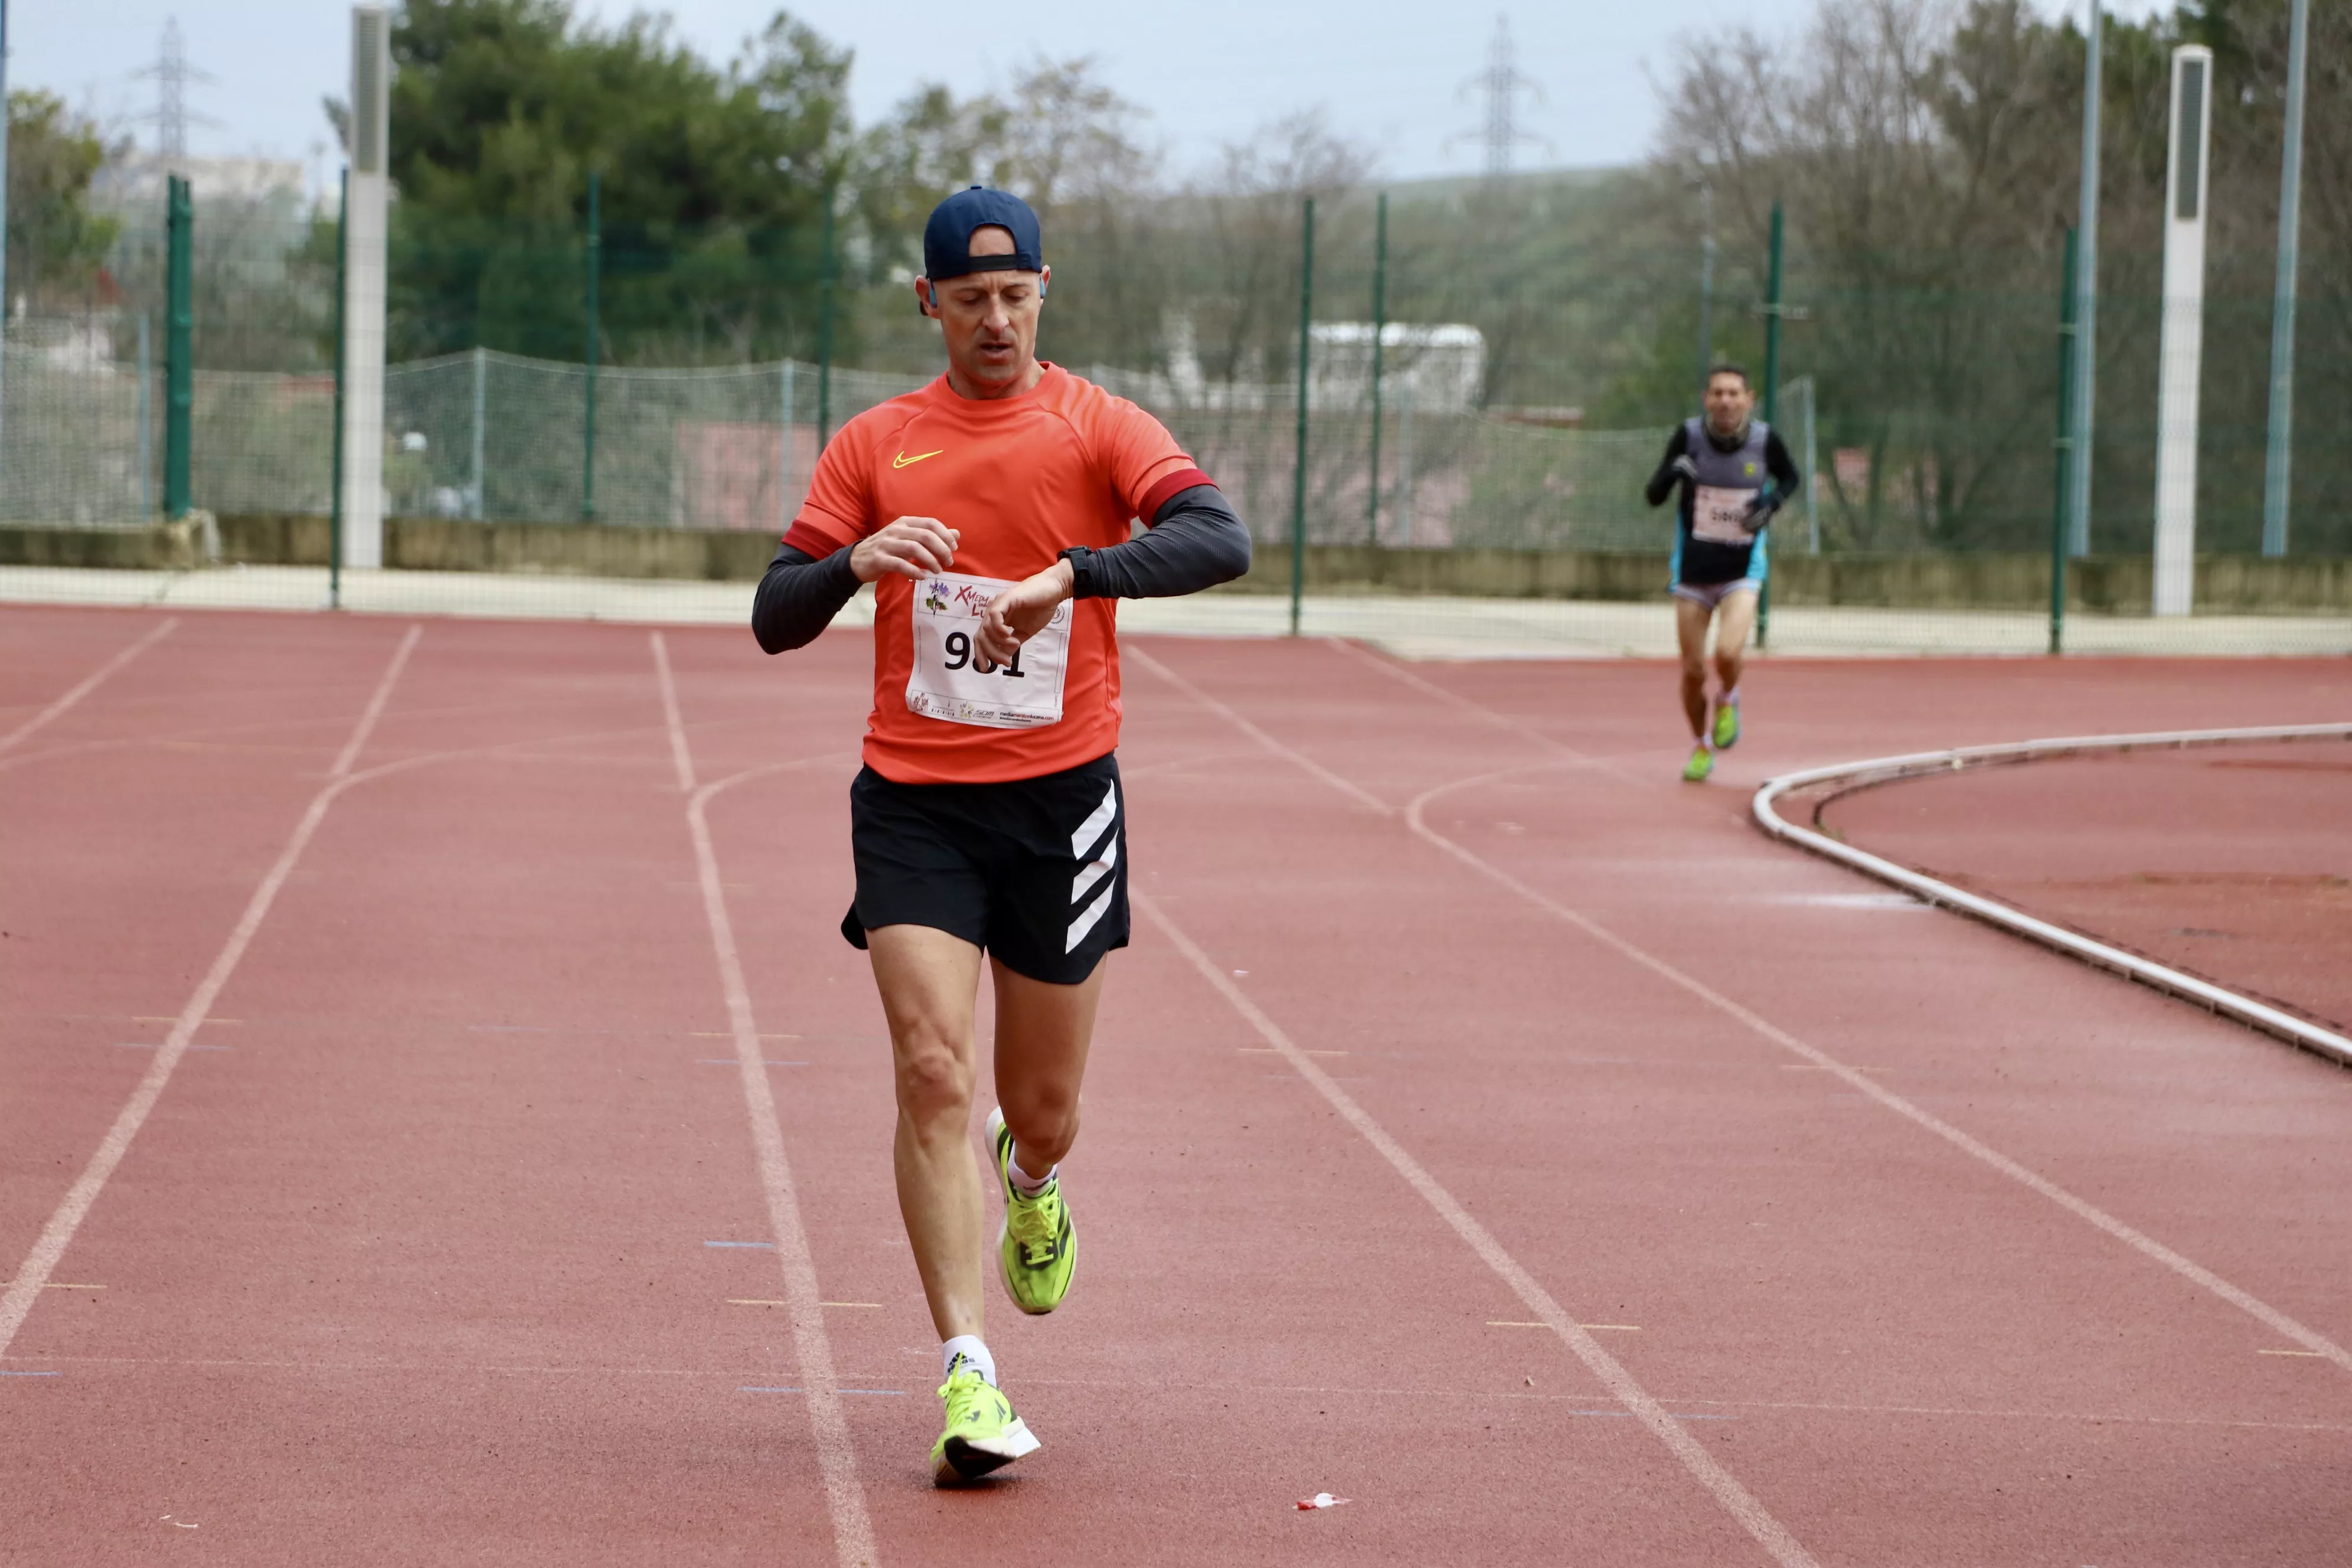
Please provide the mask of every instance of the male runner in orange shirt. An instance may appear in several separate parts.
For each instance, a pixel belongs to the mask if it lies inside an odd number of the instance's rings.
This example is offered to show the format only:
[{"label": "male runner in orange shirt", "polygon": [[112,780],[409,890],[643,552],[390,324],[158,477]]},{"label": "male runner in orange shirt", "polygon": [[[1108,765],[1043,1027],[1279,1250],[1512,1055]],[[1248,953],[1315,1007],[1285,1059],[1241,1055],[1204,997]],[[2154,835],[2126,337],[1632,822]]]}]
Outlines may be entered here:
[{"label": "male runner in orange shirt", "polygon": [[[974,186],[942,201],[928,221],[918,306],[941,324],[949,370],[924,389],[878,405],[848,423],[822,453],[807,500],[759,589],[752,626],[768,653],[805,645],[866,581],[876,584],[874,706],[850,804],[857,890],[842,931],[868,951],[892,1038],[898,1110],[894,1163],[901,1211],[942,1350],[946,1421],[930,1459],[940,1485],[979,1478],[1039,1447],[1001,1392],[982,1331],[983,1203],[969,1137],[976,1071],[975,999],[983,951],[995,986],[994,1109],[986,1126],[1006,1215],[995,1243],[1000,1280],[1023,1311],[1048,1313],[1064,1299],[1075,1261],[1074,1231],[1056,1171],[1077,1134],[1080,1089],[1108,952],[1129,939],[1123,799],[1115,758],[1121,708],[1112,598],[1192,593],[1247,571],[1250,536],[1215,488],[1153,416],[1034,355],[1036,328],[1048,281],[1037,217],[1018,197]],[[1131,518],[1152,526],[1130,541]]]}]

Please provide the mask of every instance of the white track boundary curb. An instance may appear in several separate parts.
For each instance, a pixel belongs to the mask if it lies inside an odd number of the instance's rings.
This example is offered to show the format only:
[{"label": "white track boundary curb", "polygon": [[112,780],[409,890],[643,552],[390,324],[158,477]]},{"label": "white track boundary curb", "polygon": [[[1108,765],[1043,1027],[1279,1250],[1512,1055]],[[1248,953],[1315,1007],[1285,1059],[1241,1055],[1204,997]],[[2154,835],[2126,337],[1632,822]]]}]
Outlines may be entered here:
[{"label": "white track boundary curb", "polygon": [[2352,1039],[2204,980],[2030,916],[2006,904],[1966,891],[1780,817],[1774,806],[1780,796],[1830,782],[1849,790],[1971,766],[2041,760],[2080,752],[2164,749],[2266,741],[2352,740],[2352,722],[2062,738],[1959,748],[1815,767],[1775,777],[1758,789],[1750,805],[1762,831],[1907,891],[1931,904],[1954,910],[2112,972],[2189,1001],[2352,1068]]}]

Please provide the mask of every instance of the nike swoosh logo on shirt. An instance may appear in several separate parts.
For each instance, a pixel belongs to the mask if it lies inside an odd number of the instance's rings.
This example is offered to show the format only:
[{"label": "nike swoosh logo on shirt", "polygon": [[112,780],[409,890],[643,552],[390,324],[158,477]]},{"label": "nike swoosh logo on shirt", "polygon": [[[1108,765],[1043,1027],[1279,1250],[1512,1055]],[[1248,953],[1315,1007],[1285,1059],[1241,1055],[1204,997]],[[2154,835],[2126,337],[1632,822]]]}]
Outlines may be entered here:
[{"label": "nike swoosh logo on shirt", "polygon": [[943,448],[909,457],[902,451],[893,458],[893,468],[901,468],[941,454]]}]

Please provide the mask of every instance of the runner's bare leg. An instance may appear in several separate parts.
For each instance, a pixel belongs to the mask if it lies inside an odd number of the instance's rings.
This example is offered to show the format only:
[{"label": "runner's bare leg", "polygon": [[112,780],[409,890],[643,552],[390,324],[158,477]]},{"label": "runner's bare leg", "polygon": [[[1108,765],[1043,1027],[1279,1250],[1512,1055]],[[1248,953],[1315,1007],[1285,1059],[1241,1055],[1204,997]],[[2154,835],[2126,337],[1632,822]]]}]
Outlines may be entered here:
[{"label": "runner's bare leg", "polygon": [[[936,1328],[941,1338],[982,1334],[985,1235],[982,1177],[970,1140],[976,1074],[974,1020],[980,949],[934,927],[903,924],[868,930],[869,952],[892,1037],[898,1113],[894,1163],[901,1213]],[[1068,1153],[1078,1129],[1079,1091],[1104,973],[1104,963],[1079,985],[1054,985],[1022,976],[993,963],[996,1015],[995,1072],[998,1095],[1024,1170],[1040,1176]]]},{"label": "runner's bare leg", "polygon": [[1107,963],[1098,962],[1087,980],[1074,985],[1053,984],[1024,977],[992,961],[996,1022],[994,1073],[998,1101],[1014,1140],[1016,1164],[1031,1177],[1043,1177],[1068,1152],[1078,1132],[1081,1085]]},{"label": "runner's bare leg", "polygon": [[1716,626],[1715,665],[1720,684],[1719,692],[1727,694],[1738,689],[1741,678],[1748,641],[1758,610],[1759,594],[1745,591],[1727,595],[1720,604]]},{"label": "runner's bare leg", "polygon": [[1676,630],[1681,660],[1681,699],[1694,739],[1704,739],[1707,733],[1708,704],[1706,687],[1706,646],[1709,623],[1713,613],[1708,605],[1677,595],[1674,601],[1676,616]]},{"label": "runner's bare leg", "polygon": [[977,1061],[973,1022],[982,950],[949,933],[921,925],[901,924],[867,930],[870,959],[892,1037],[898,1114],[893,1163],[902,1216],[937,1331],[943,1340],[983,1331],[982,1192],[970,1131]]}]

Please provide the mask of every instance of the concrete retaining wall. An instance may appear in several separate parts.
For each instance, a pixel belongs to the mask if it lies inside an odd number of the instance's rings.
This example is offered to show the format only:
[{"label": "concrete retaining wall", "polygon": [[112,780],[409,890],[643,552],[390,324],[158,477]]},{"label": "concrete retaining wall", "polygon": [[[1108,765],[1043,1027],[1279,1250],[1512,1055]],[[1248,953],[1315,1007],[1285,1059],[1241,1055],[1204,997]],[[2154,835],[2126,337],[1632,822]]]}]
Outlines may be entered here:
[{"label": "concrete retaining wall", "polygon": [[[776,548],[771,534],[594,525],[488,523],[449,520],[391,519],[385,522],[385,564],[410,570],[497,572],[646,579],[755,581]],[[1319,591],[1638,601],[1660,596],[1667,577],[1664,553],[1404,549],[1315,544],[1308,547],[1308,584]],[[1773,599],[1779,605],[2031,610],[2047,605],[2047,559],[2032,553],[1780,557],[1772,563]],[[2208,613],[2352,614],[2352,559],[2272,561],[2233,555],[2199,560],[2196,606]],[[199,543],[185,527],[125,531],[0,526],[0,563],[121,568],[187,567],[195,564]],[[327,564],[328,520],[318,516],[231,515],[217,520],[223,562],[259,564]],[[2093,612],[2145,613],[2153,588],[2147,556],[2095,558],[2069,563],[2069,604]],[[1260,543],[1251,576],[1227,592],[1287,593],[1290,574],[1287,546]]]}]

